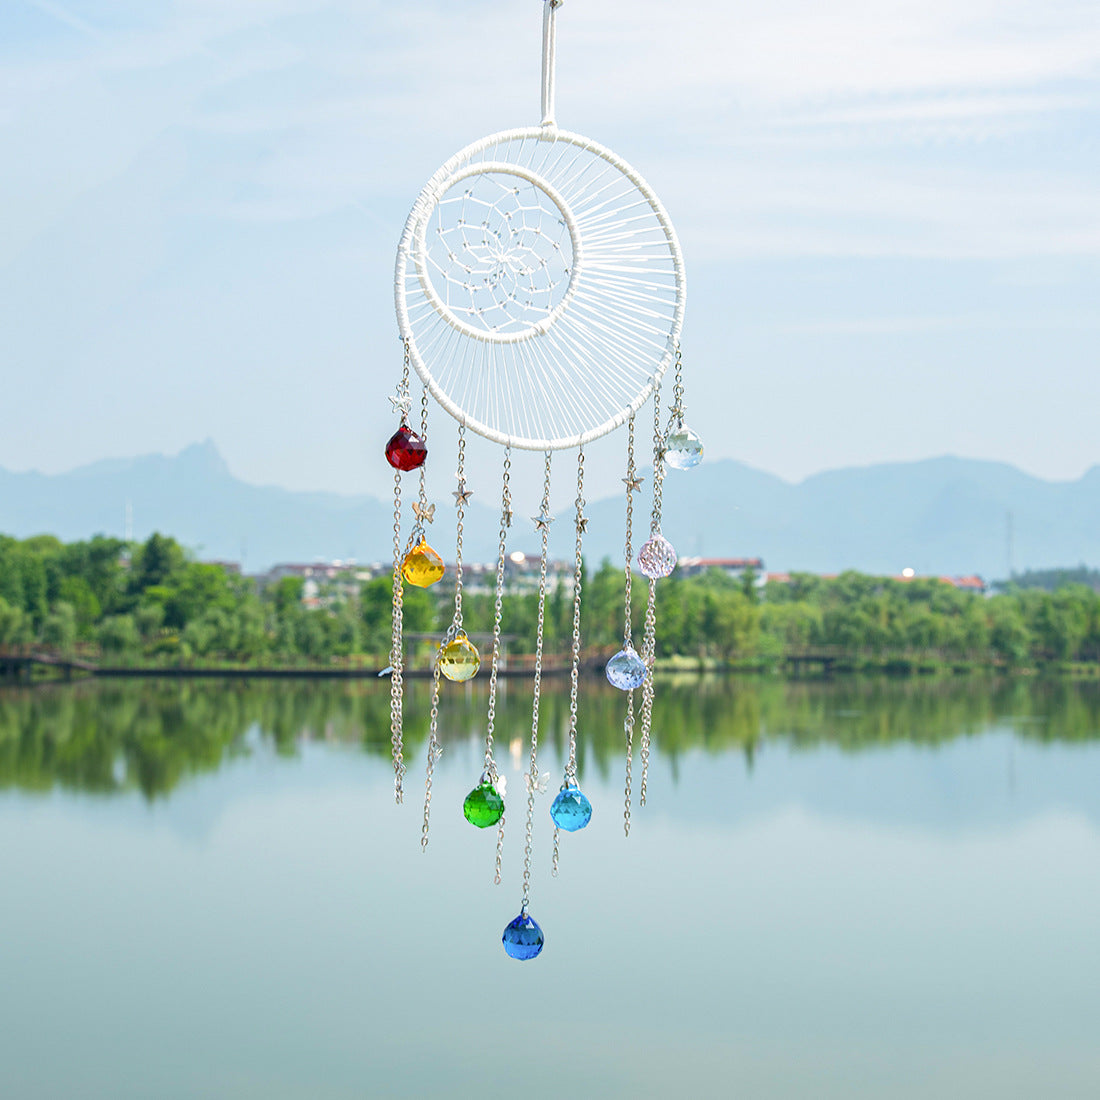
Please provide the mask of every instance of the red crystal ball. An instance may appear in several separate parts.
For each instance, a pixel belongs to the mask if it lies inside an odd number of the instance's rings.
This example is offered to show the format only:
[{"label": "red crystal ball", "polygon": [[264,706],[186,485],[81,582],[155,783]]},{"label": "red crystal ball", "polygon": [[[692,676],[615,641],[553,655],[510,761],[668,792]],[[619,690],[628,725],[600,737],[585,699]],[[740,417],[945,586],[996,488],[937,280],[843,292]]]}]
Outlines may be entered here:
[{"label": "red crystal ball", "polygon": [[389,440],[385,449],[386,458],[390,465],[402,471],[411,471],[421,466],[426,460],[427,448],[423,439],[406,426],[402,426]]}]

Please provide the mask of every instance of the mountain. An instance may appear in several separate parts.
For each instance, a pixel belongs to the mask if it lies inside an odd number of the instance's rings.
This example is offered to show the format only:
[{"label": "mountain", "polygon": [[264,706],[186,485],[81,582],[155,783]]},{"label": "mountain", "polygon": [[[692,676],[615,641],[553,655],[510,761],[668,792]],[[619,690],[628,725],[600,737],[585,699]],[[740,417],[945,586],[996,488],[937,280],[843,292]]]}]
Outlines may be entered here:
[{"label": "mountain", "polygon": [[[828,573],[854,567],[868,572],[894,574],[909,566],[919,574],[956,574],[977,572],[989,578],[1008,574],[1010,514],[1012,531],[1012,565],[1017,569],[1100,560],[1100,468],[1095,467],[1075,482],[1052,482],[1030,476],[1007,464],[949,457],[826,471],[794,485],[736,462],[719,461],[686,473],[671,470],[665,482],[663,529],[682,554],[710,556],[763,556],[769,570],[801,569]],[[694,481],[689,490],[679,491],[686,477]]]},{"label": "mountain", "polygon": [[[762,556],[769,570],[901,572],[1006,575],[1008,567],[1007,520],[1012,515],[1014,566],[1019,569],[1100,562],[1100,466],[1073,482],[1050,482],[1026,474],[1008,464],[944,457],[926,460],[828,471],[793,484],[734,460],[707,462],[693,471],[670,471],[665,481],[663,530],[683,556]],[[368,496],[295,491],[249,484],[236,479],[209,440],[173,456],[155,455],[98,462],[61,475],[0,471],[0,530],[22,537],[49,531],[68,541],[100,532],[122,535],[126,502],[132,503],[135,537],[142,539],[155,530],[172,534],[203,558],[242,560],[251,572],[278,562],[341,558],[385,562],[392,554],[392,503]],[[591,561],[622,555],[624,501],[617,497],[590,503],[586,553]],[[494,559],[498,518],[489,507],[473,502],[463,528],[466,561]],[[453,512],[443,502],[431,538],[446,558],[454,537]],[[553,535],[552,552],[568,556],[572,545],[571,511],[562,510]],[[536,540],[518,503],[511,545],[529,552],[536,549]],[[635,545],[645,538],[649,524],[649,500],[635,498]]]}]

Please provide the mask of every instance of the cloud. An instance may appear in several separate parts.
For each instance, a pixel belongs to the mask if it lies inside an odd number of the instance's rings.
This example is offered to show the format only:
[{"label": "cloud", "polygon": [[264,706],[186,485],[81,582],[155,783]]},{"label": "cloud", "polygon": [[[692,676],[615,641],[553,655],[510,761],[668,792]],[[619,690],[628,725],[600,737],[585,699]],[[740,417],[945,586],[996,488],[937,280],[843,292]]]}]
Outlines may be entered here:
[{"label": "cloud", "polygon": [[[780,0],[770,5],[699,0],[686,11],[663,0],[591,0],[561,9],[559,118],[605,141],[668,184],[695,223],[706,210],[709,245],[756,253],[989,255],[1094,251],[1098,220],[1082,161],[1037,174],[1012,158],[1022,133],[1041,141],[1089,130],[1097,116],[1100,31],[1090,4],[983,0],[841,0],[825,9],[806,0]],[[90,30],[83,49],[2,66],[15,103],[0,137],[23,174],[0,186],[9,205],[22,197],[37,213],[13,231],[21,242],[84,189],[100,185],[106,172],[123,173],[142,147],[175,126],[189,137],[196,179],[181,191],[181,213],[255,220],[317,217],[353,204],[412,198],[439,160],[485,132],[537,120],[539,20],[514,2],[394,5],[346,0],[185,0],[169,9],[133,8],[130,22],[106,32],[57,0],[40,0],[55,14]],[[76,130],[78,155],[62,174],[59,156]],[[55,159],[38,157],[36,135],[47,135],[58,150]],[[914,167],[903,158],[916,146],[925,159]],[[948,145],[939,165],[927,145]]]}]

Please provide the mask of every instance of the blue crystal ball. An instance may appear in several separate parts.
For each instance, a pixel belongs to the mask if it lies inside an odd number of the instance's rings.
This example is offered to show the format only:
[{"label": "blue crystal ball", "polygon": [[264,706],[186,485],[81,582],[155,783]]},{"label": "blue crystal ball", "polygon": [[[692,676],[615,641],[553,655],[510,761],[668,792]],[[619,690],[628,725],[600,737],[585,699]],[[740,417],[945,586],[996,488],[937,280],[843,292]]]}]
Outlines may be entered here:
[{"label": "blue crystal ball", "polygon": [[551,803],[550,814],[556,826],[567,831],[573,832],[585,827],[589,823],[592,813],[592,805],[585,795],[574,785],[565,785]]},{"label": "blue crystal ball", "polygon": [[532,959],[540,954],[544,946],[545,938],[540,926],[527,914],[521,913],[505,927],[502,939],[504,949],[510,957],[523,961]]},{"label": "blue crystal ball", "polygon": [[641,686],[646,678],[647,670],[644,662],[631,646],[626,646],[611,658],[606,665],[605,674],[610,683],[621,690],[631,690]]}]

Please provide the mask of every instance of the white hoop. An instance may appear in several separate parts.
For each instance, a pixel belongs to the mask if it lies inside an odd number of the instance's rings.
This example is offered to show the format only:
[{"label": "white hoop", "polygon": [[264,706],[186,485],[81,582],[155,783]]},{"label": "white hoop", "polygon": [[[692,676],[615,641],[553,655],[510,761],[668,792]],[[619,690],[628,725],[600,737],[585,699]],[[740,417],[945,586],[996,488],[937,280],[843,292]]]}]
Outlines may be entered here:
[{"label": "white hoop", "polygon": [[[632,166],[596,142],[549,126],[516,129],[488,136],[460,151],[439,169],[418,196],[401,235],[395,272],[395,299],[400,335],[408,341],[412,365],[441,406],[472,431],[501,444],[534,451],[578,447],[617,428],[643,404],[672,360],[681,329],[685,299],[683,259],[672,224],[652,189]],[[486,221],[477,227],[459,218],[453,226],[436,228],[454,234],[469,254],[465,259],[449,246],[444,250],[450,272],[430,257],[427,236],[430,219],[443,222],[442,204],[464,201],[447,197],[463,181],[484,181],[503,174],[527,183],[529,205],[505,212],[503,231]],[[560,295],[546,259],[533,253],[527,242],[545,243],[548,224],[559,216],[569,239],[568,284]],[[477,268],[490,244],[502,267],[530,284],[502,297],[494,296],[492,310],[481,306],[491,280]],[[467,321],[456,312],[453,294],[462,294]],[[433,268],[446,285],[442,294],[432,281]],[[553,244],[555,261],[565,259],[559,245]]]}]

